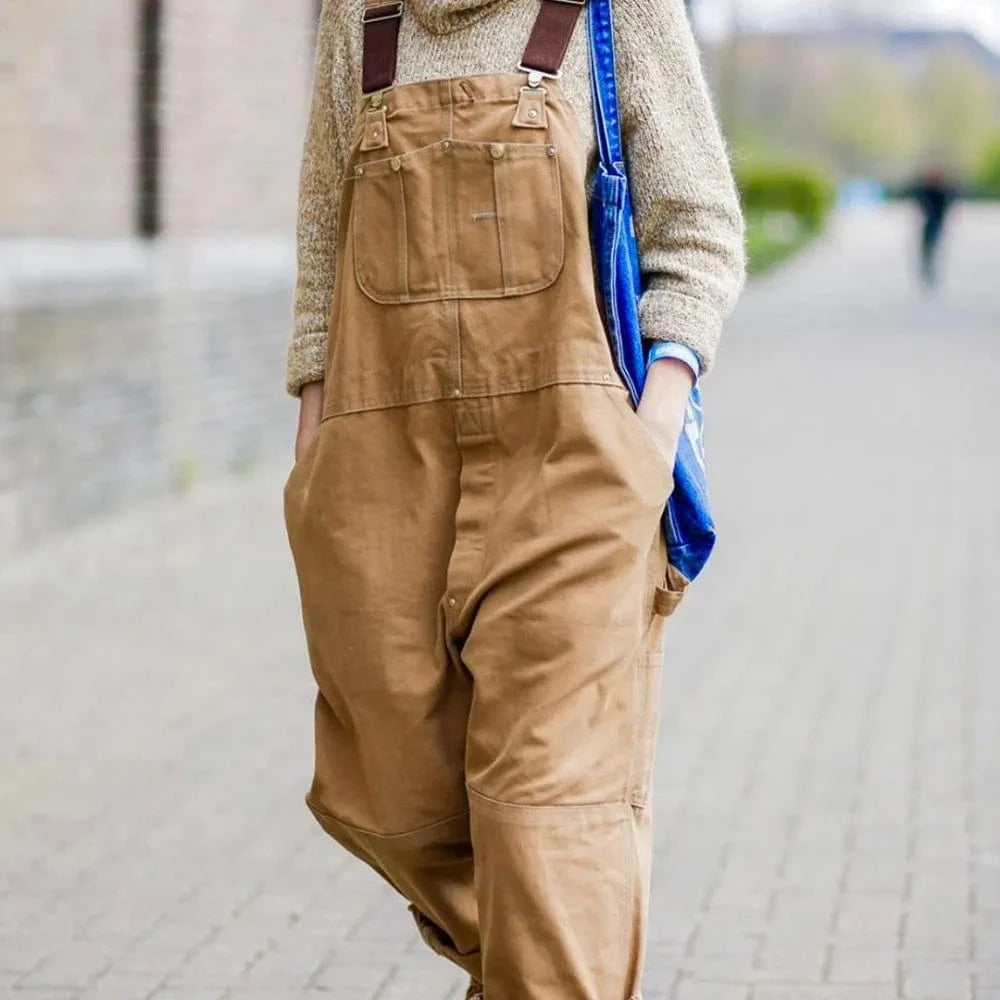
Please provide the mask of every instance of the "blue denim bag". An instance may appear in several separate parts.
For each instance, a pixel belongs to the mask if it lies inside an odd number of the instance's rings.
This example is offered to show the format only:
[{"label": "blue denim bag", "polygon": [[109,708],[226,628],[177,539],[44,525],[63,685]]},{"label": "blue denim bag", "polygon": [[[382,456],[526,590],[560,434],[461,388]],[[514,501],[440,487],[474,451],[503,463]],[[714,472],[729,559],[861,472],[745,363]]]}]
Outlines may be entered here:
[{"label": "blue denim bag", "polygon": [[[622,145],[613,26],[613,0],[590,0],[589,21],[592,84],[599,157],[592,200],[591,225],[600,288],[604,301],[609,339],[617,368],[636,404],[640,399],[646,375],[646,356],[639,324],[639,301],[643,288],[627,172]],[[710,510],[703,443],[703,419],[700,391],[696,385],[689,401],[674,472],[674,488],[662,518],[670,565],[688,581],[693,581],[703,569],[715,545],[716,533]]]}]

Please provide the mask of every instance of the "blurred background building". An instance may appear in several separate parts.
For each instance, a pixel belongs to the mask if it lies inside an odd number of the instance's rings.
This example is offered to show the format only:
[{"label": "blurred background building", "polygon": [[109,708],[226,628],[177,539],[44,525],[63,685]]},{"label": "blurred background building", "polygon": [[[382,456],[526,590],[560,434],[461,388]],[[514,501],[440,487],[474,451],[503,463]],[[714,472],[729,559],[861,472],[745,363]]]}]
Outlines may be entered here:
[{"label": "blurred background building", "polygon": [[41,0],[0,5],[0,557],[66,525],[110,513],[142,497],[186,488],[193,480],[243,468],[288,446],[292,409],[282,395],[283,351],[289,329],[292,240],[299,153],[311,69],[317,0],[262,4],[239,0],[100,0],[81,5]]},{"label": "blurred background building", "polygon": [[[113,512],[129,504],[288,453],[294,410],[282,393],[283,352],[288,337],[294,260],[292,236],[300,143],[308,93],[318,0],[266,4],[238,0],[94,0],[84,5],[40,0],[0,5],[0,555],[30,546],[54,530]],[[1000,197],[1000,10],[992,0],[919,0],[902,12],[883,0],[811,4],[808,13],[783,0],[689,0],[744,194],[754,271],[767,270],[821,234],[838,196],[881,198],[925,170],[945,170],[969,195]]]},{"label": "blurred background building", "polygon": [[773,151],[814,159],[841,175],[870,175],[885,181],[908,179],[919,165],[945,167],[967,179],[977,176],[1000,128],[1000,56],[969,31],[902,28],[885,23],[858,21],[823,29],[747,30],[713,50],[712,61],[722,113],[732,129],[734,141],[750,152]]},{"label": "blurred background building", "polygon": [[902,11],[878,0],[843,0],[812,5],[807,13],[781,0],[692,0],[707,37],[707,59],[731,142],[743,156],[782,155],[808,159],[832,172],[837,179],[865,174],[884,182],[908,180],[919,169],[945,168],[968,183],[998,182],[990,174],[1000,135],[1000,7],[991,1],[961,0],[939,7],[934,0],[923,0]]}]

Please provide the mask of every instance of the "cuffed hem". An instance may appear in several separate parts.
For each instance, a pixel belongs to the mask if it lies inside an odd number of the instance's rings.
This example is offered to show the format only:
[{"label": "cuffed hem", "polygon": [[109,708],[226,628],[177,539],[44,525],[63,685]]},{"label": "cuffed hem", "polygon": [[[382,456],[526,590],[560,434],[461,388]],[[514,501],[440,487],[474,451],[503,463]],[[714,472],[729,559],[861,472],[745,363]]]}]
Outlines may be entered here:
[{"label": "cuffed hem", "polygon": [[640,303],[640,324],[643,336],[649,340],[671,341],[687,347],[698,357],[702,376],[709,371],[714,361],[723,326],[723,317],[714,309],[698,299],[682,293],[654,290],[646,291]]},{"label": "cuffed hem", "polygon": [[302,388],[307,383],[322,380],[325,376],[325,369],[327,349],[327,334],[323,332],[311,332],[297,335],[289,346],[286,357],[286,391],[293,397],[300,397]]}]

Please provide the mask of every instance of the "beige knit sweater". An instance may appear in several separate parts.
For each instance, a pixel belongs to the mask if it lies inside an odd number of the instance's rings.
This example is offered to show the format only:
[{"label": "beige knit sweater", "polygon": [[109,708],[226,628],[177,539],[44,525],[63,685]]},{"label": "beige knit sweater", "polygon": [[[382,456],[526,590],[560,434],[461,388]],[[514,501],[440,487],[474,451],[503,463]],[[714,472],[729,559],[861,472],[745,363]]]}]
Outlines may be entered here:
[{"label": "beige knit sweater", "polygon": [[[743,222],[725,150],[702,75],[698,54],[681,0],[617,0],[616,27],[623,123],[643,269],[650,281],[640,308],[644,336],[683,343],[698,355],[705,371],[712,365],[723,322],[742,287],[744,275]],[[336,271],[338,212],[344,166],[360,101],[362,0],[324,0],[319,30],[313,97],[302,165],[298,228],[298,265],[294,334],[287,356],[287,390],[296,396],[305,383],[323,378],[331,297]],[[538,9],[537,0],[407,0],[400,42],[399,84],[459,75],[516,71]],[[563,89],[577,112],[593,165],[595,150],[586,27],[582,21],[564,64]]]}]

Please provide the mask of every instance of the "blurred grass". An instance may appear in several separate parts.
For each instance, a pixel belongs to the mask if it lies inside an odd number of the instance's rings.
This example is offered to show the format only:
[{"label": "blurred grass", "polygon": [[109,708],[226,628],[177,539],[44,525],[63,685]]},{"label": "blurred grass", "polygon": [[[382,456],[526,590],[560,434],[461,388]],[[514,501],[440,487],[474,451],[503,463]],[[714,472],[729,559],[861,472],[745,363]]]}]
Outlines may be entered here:
[{"label": "blurred grass", "polygon": [[747,232],[747,244],[750,275],[756,276],[766,273],[793,256],[821,234],[822,229],[810,228],[800,225],[792,215],[790,222],[788,214],[749,209],[745,213]]},{"label": "blurred grass", "polygon": [[993,199],[1000,199],[1000,134],[983,151],[979,168],[976,178],[976,191],[980,196]]},{"label": "blurred grass", "polygon": [[741,195],[746,221],[750,274],[758,275],[773,269],[798,252],[822,232],[835,201],[836,185],[824,168],[808,163],[763,157],[754,157],[736,165],[736,177]]}]

